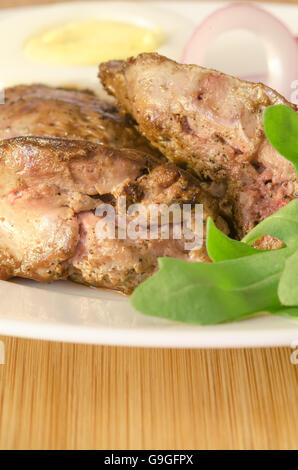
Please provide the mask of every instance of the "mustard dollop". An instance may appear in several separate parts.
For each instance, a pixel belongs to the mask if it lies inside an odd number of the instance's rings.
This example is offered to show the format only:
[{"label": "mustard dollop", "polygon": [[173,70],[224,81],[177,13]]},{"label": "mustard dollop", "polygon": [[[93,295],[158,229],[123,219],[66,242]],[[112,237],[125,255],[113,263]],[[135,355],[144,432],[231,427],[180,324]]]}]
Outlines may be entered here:
[{"label": "mustard dollop", "polygon": [[82,66],[93,65],[109,60],[124,59],[130,56],[134,56],[142,52],[153,52],[161,46],[164,41],[164,35],[160,29],[149,29],[133,24],[109,20],[87,20],[72,22],[58,26],[38,34],[28,39],[24,46],[25,55],[32,60],[44,63],[56,65]]}]

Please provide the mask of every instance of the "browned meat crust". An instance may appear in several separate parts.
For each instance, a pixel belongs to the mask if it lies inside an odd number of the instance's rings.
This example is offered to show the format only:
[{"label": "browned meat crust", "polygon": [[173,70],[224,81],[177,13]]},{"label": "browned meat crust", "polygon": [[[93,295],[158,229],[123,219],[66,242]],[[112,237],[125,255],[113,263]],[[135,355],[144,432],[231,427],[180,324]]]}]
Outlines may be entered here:
[{"label": "browned meat crust", "polygon": [[209,214],[223,230],[228,231],[227,225],[219,215],[217,201],[201,188],[197,179],[185,171],[170,163],[161,163],[155,158],[138,150],[114,149],[85,141],[33,136],[3,140],[0,144],[0,279],[7,279],[13,276],[19,276],[46,282],[69,277],[74,280],[88,284],[116,289],[129,293],[142,281],[152,274],[157,267],[157,257],[162,256],[174,256],[189,260],[208,261],[205,248],[189,250],[185,249],[184,240],[164,240],[159,235],[157,239],[98,239],[95,229],[101,217],[94,214],[94,208],[108,201],[114,205],[118,219],[117,202],[121,196],[126,196],[128,206],[138,201],[147,210],[151,203],[178,204],[188,204],[203,203],[205,220]]},{"label": "browned meat crust", "polygon": [[[126,293],[131,292],[157,269],[157,258],[163,256],[170,256],[192,261],[198,261],[209,262],[205,246],[200,249],[186,250],[184,245],[185,239],[162,239],[159,235],[158,239],[138,239],[134,240],[129,237],[123,240],[119,239],[112,240],[106,239],[99,242],[96,238],[96,218],[91,212],[78,215],[81,237],[75,256],[70,261],[70,278],[77,281],[96,286],[102,286],[120,290]],[[227,233],[228,228],[225,222],[218,214],[217,204],[206,194],[199,187],[197,180],[183,170],[179,169],[173,164],[168,163],[156,167],[148,174],[134,181],[128,179],[114,191],[113,195],[116,200],[121,196],[126,196],[128,204],[138,202],[147,208],[153,203],[170,205],[174,203],[181,205],[188,203],[199,203],[204,204],[204,223],[208,216],[212,216],[218,226]]]},{"label": "browned meat crust", "polygon": [[42,183],[53,184],[65,189],[78,191],[90,195],[102,194],[110,192],[112,188],[127,178],[136,178],[152,168],[160,161],[156,158],[139,150],[127,149],[123,150],[110,148],[103,145],[80,140],[60,139],[48,137],[28,136],[3,140],[0,144],[0,195],[13,190],[19,190]]},{"label": "browned meat crust", "polygon": [[108,92],[117,98],[121,113],[131,115],[137,122],[141,133],[170,160],[195,172],[212,194],[220,200],[222,209],[235,227],[235,234],[240,238],[262,220],[298,196],[297,176],[293,165],[274,150],[264,136],[262,117],[264,109],[269,105],[283,103],[294,107],[276,92],[263,85],[242,81],[219,72],[192,65],[182,65],[156,54],[142,54],[136,58],[132,58],[125,62],[109,62],[101,65],[99,75],[103,84]]}]

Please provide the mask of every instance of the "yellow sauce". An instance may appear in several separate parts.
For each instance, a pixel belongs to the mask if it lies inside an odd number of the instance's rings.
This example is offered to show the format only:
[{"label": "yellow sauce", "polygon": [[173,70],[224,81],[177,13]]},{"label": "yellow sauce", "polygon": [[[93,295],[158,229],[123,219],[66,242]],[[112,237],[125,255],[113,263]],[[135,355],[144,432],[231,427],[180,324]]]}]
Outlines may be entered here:
[{"label": "yellow sauce", "polygon": [[49,64],[74,66],[95,65],[103,61],[119,59],[125,59],[130,56],[134,56],[142,52],[153,52],[164,43],[164,36],[161,30],[152,30],[132,24],[108,20],[89,20],[68,23],[43,32],[29,39],[24,46],[24,51],[27,57],[35,61]]}]

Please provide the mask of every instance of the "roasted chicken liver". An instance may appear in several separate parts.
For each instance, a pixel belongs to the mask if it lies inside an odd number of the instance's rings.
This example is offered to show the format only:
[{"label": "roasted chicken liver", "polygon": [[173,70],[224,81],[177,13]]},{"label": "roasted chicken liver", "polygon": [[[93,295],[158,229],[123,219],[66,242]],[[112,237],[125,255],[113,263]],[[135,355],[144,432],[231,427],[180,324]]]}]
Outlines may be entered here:
[{"label": "roasted chicken liver", "polygon": [[284,103],[295,108],[276,92],[264,85],[243,81],[216,71],[193,65],[182,65],[155,53],[139,55],[126,61],[114,61],[101,64],[99,75],[103,84],[108,92],[117,98],[119,107],[123,114],[132,116],[137,123],[140,132],[171,161],[192,171],[204,182],[206,188],[220,200],[222,209],[233,224],[236,236],[240,238],[262,220],[298,196],[297,176],[293,165],[276,151],[265,138],[262,123],[263,112],[266,107],[273,104]]},{"label": "roasted chicken liver", "polygon": [[[127,209],[139,202],[144,219],[130,213],[129,221],[138,221],[138,227],[143,230],[148,228],[150,207],[154,204],[190,206],[200,203],[204,205],[204,221],[210,215],[222,231],[229,233],[228,221],[234,236],[240,238],[257,223],[297,196],[297,177],[293,165],[274,150],[264,136],[262,117],[265,107],[277,103],[288,103],[277,93],[261,84],[248,83],[215,71],[195,66],[179,64],[157,54],[143,54],[125,62],[109,62],[100,66],[100,77],[105,87],[117,100],[121,114],[114,106],[85,91],[50,88],[42,85],[18,86],[6,90],[6,103],[0,106],[0,224],[0,279],[7,279],[16,276],[47,282],[67,278],[89,285],[106,287],[129,293],[156,270],[158,256],[170,256],[192,261],[209,261],[205,247],[186,248],[186,237],[163,239],[159,230],[157,237],[135,238],[125,232],[125,237],[116,236],[122,228],[119,203],[125,195]],[[98,227],[104,235],[110,223],[103,215],[107,203],[114,209],[116,237],[99,236]],[[265,237],[259,243],[260,247],[271,248],[274,241]],[[158,213],[155,228],[160,228],[162,215]],[[174,222],[170,220],[170,235],[175,231]]]},{"label": "roasted chicken liver", "polygon": [[132,148],[159,155],[158,151],[150,146],[149,142],[136,131],[133,120],[128,117],[121,117],[115,106],[97,97],[93,92],[59,88],[54,88],[43,85],[19,85],[5,90],[5,103],[0,106],[0,139],[5,139],[13,137],[31,135],[57,137],[84,140],[96,143],[100,143],[117,148]]}]

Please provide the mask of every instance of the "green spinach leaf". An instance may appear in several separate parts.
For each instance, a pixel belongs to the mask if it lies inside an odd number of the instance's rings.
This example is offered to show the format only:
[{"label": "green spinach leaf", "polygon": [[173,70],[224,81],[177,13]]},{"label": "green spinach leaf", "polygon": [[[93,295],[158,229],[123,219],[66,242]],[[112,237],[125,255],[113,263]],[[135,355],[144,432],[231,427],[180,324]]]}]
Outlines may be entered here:
[{"label": "green spinach leaf", "polygon": [[281,316],[294,317],[295,319],[298,318],[298,308],[296,307],[288,307],[284,306],[280,309],[270,312],[271,313],[275,315]]},{"label": "green spinach leaf", "polygon": [[298,115],[293,109],[287,106],[281,104],[267,107],[265,111],[263,120],[265,133],[267,138],[274,148],[283,156],[293,163],[297,173],[298,171]]},{"label": "green spinach leaf", "polygon": [[186,322],[196,323],[204,325],[237,320],[252,315],[256,312],[263,312],[270,308],[277,309],[281,307],[277,293],[277,289],[281,273],[284,268],[286,258],[284,250],[277,250],[274,260],[270,259],[272,252],[209,264],[193,263],[171,258],[159,258],[159,264],[160,268],[158,272],[138,287],[131,296],[131,304],[139,311],[146,314]]},{"label": "green spinach leaf", "polygon": [[[146,314],[186,322],[202,324],[212,324],[233,321],[252,315],[258,312],[269,311],[276,314],[296,316],[296,310],[282,305],[285,295],[289,299],[289,291],[286,287],[289,281],[289,276],[295,277],[291,281],[291,293],[296,279],[295,254],[298,249],[298,201],[294,200],[279,211],[266,219],[256,227],[240,242],[236,242],[228,238],[217,229],[212,221],[208,221],[207,240],[207,247],[211,258],[217,262],[208,264],[198,263],[193,263],[171,258],[159,258],[159,264],[160,268],[158,272],[138,287],[134,292],[131,298],[132,305],[139,311]],[[283,249],[258,251],[249,245],[263,235],[270,235],[282,240],[286,245]],[[295,294],[293,299],[287,300],[290,306],[297,306]],[[278,287],[284,272],[285,277],[282,286]],[[222,246],[223,253],[219,252]],[[290,261],[292,256],[294,260]]]},{"label": "green spinach leaf", "polygon": [[290,306],[298,306],[298,249],[295,253],[286,260],[285,268],[281,276],[280,282],[278,288],[278,295],[280,300],[283,305]]}]

